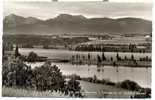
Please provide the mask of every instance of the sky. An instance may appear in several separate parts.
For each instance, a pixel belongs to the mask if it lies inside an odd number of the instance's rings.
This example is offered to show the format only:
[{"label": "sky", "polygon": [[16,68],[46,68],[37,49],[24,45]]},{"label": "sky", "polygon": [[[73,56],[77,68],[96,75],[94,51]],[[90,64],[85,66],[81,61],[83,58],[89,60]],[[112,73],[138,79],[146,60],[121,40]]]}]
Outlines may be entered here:
[{"label": "sky", "polygon": [[[152,2],[154,0],[110,0],[108,1],[115,2]],[[51,0],[4,0],[7,1],[53,1]],[[101,0],[57,0],[60,1],[103,1]]]},{"label": "sky", "polygon": [[[145,19],[152,20],[152,5],[151,0],[138,0],[136,1],[140,1],[142,2],[137,2],[135,3],[136,0],[114,0],[110,0],[112,1],[108,3],[100,2],[99,1],[95,2],[53,2],[45,2],[49,0],[44,0],[44,2],[24,2],[24,1],[24,0],[19,0],[23,2],[9,2],[12,1],[16,1],[14,0],[5,0],[4,5],[3,3],[4,11],[4,16],[6,16],[10,14],[14,14],[19,15],[25,17],[36,17],[44,20],[58,16],[60,14],[61,14],[82,15],[88,18],[99,17],[121,18],[124,17],[132,17],[141,18]],[[113,1],[117,1],[117,4],[116,2],[112,2]],[[131,1],[130,2],[127,3],[127,1]],[[132,1],[134,2],[131,3],[131,2]],[[147,2],[150,1],[150,3]],[[37,0],[40,1],[42,0]],[[120,2],[123,1],[125,2]]]}]

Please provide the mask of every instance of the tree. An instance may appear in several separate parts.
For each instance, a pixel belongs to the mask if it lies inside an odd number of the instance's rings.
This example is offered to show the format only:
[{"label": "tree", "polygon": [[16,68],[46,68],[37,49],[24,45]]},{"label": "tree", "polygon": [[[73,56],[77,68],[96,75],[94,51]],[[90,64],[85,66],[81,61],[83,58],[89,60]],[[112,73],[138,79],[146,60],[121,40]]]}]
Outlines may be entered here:
[{"label": "tree", "polygon": [[88,60],[90,60],[90,53],[88,53]]},{"label": "tree", "polygon": [[82,59],[85,60],[85,56],[83,54]]},{"label": "tree", "polygon": [[121,82],[120,87],[126,89],[128,89],[133,91],[137,91],[141,88],[136,82],[128,80],[124,80],[126,81]]},{"label": "tree", "polygon": [[118,65],[117,64],[114,60],[113,65],[114,67]]},{"label": "tree", "polygon": [[147,55],[146,57],[146,61],[149,61],[149,57]]},{"label": "tree", "polygon": [[71,60],[71,62],[74,62],[75,61],[75,57],[76,56],[72,55]]},{"label": "tree", "polygon": [[128,59],[126,55],[124,58],[124,60],[127,60]]},{"label": "tree", "polygon": [[32,52],[30,52],[27,58],[27,61],[30,62],[36,62],[38,59],[38,55],[36,53]]},{"label": "tree", "polygon": [[67,88],[65,88],[69,91],[70,95],[70,96],[81,97],[82,97],[82,95],[80,91],[81,91],[80,83],[73,78],[72,78],[68,81],[67,86]]},{"label": "tree", "polygon": [[18,46],[16,44],[15,53],[15,58],[17,58],[20,54],[19,53]]},{"label": "tree", "polygon": [[117,61],[119,61],[119,57],[120,59],[118,52],[116,56]]},{"label": "tree", "polygon": [[77,62],[79,59],[79,55],[77,53],[76,58]]},{"label": "tree", "polygon": [[96,83],[97,81],[98,80],[96,75],[94,75],[93,78],[93,82]]},{"label": "tree", "polygon": [[134,55],[132,53],[131,58],[131,60],[134,60]]},{"label": "tree", "polygon": [[111,61],[113,61],[113,57],[111,57]]},{"label": "tree", "polygon": [[104,56],[104,51],[102,54],[102,61],[105,61],[106,59],[105,54]]},{"label": "tree", "polygon": [[57,65],[51,66],[50,62],[46,62],[45,64],[40,67],[37,68],[37,66],[34,70],[34,79],[33,79],[35,83],[36,87],[37,90],[42,91],[50,90],[54,91],[52,90],[58,91],[58,90],[60,91],[64,89],[65,83],[64,85],[65,81],[63,77],[61,71],[60,73],[60,69],[56,66]]},{"label": "tree", "polygon": [[[31,80],[32,76],[31,67],[29,67],[22,62],[23,61],[17,60],[16,62],[4,65],[3,66],[4,70],[3,68],[3,85],[10,86],[14,86],[19,87],[26,88],[31,86]],[[9,68],[6,68],[7,67]]]},{"label": "tree", "polygon": [[97,56],[97,62],[100,63],[102,62],[101,58],[98,54]]}]

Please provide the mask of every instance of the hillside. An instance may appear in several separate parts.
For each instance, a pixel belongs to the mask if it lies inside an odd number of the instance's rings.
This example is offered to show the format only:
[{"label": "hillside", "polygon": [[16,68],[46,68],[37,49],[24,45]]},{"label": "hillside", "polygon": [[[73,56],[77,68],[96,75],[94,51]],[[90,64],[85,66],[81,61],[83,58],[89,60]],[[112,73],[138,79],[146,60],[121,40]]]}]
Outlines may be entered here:
[{"label": "hillside", "polygon": [[5,17],[3,22],[4,24],[4,34],[37,34],[41,35],[48,34],[62,34],[69,33],[67,34],[89,33],[87,34],[92,33],[96,34],[99,33],[111,33],[134,34],[132,33],[141,34],[147,34],[152,32],[152,22],[150,21],[138,18],[121,18],[117,19],[105,18],[87,18],[81,15],[75,15],[61,14],[58,16],[54,18],[48,19],[44,21],[33,17],[24,18],[24,17],[13,14],[12,14]]}]

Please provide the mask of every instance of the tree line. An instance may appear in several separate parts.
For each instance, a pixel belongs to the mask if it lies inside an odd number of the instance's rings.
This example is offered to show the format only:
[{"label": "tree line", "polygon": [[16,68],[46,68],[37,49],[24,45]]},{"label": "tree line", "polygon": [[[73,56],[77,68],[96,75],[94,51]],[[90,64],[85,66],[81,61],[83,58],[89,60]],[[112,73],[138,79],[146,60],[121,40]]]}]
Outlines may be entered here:
[{"label": "tree line", "polygon": [[96,45],[90,44],[88,45],[86,44],[82,45],[78,45],[75,47],[75,51],[90,51],[94,52],[92,51],[107,52],[136,52],[143,53],[151,51],[152,50],[146,49],[148,48],[143,49],[137,48],[137,45],[136,44],[122,45],[107,44],[101,44],[103,45],[99,44],[101,45],[94,44]]},{"label": "tree line", "polygon": [[93,62],[99,64],[103,63],[101,62],[106,62],[108,63],[113,62],[113,65],[116,65],[117,62],[132,62],[136,63],[141,61],[141,62],[145,61],[143,62],[149,62],[153,61],[151,59],[151,57],[145,56],[146,57],[141,57],[138,59],[137,60],[133,54],[131,54],[131,57],[126,57],[128,56],[121,57],[119,53],[117,53],[115,57],[111,56],[110,58],[106,57],[104,52],[101,53],[103,54],[97,54],[96,57],[92,56],[89,52],[87,55],[78,54],[74,55],[71,57],[71,62],[74,63],[81,64],[85,63],[84,64],[86,63],[89,64],[93,64]]}]

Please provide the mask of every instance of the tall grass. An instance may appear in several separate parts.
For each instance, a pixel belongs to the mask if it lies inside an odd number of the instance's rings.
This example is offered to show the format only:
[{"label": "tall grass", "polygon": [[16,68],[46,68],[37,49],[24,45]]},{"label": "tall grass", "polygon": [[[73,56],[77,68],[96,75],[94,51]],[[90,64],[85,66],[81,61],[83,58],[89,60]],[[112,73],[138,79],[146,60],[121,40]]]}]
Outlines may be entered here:
[{"label": "tall grass", "polygon": [[53,91],[55,92],[43,91],[43,92],[32,90],[20,89],[8,87],[2,87],[2,96],[5,97],[70,97],[67,95],[62,94],[58,92]]}]

